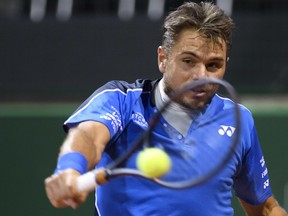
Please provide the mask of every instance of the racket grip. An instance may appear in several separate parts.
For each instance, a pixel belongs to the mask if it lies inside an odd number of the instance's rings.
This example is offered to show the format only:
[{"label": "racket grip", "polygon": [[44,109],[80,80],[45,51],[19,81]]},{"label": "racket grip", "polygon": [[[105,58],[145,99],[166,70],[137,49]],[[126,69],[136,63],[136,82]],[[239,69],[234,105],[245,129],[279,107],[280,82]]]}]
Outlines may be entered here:
[{"label": "racket grip", "polygon": [[98,172],[94,170],[86,173],[78,177],[76,184],[76,189],[77,193],[88,192],[94,191],[97,186],[96,180]]}]

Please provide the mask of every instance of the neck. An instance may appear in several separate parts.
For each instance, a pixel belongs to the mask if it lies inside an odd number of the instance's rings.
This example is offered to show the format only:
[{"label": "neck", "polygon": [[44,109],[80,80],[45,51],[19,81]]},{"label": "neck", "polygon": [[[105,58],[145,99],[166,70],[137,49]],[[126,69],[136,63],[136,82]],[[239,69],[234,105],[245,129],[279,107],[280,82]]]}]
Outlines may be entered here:
[{"label": "neck", "polygon": [[[161,79],[158,85],[160,95],[161,103],[162,104],[166,103],[169,99],[170,101],[170,97],[166,94],[164,90],[165,88],[164,80],[162,79]],[[169,109],[179,112],[191,113],[189,112],[191,112],[188,108],[181,105],[175,102],[171,102],[170,106],[169,104]]]},{"label": "neck", "polygon": [[[187,133],[192,122],[193,116],[195,113],[187,108],[182,106],[176,102],[172,102],[162,115],[167,122],[185,137]],[[158,84],[155,90],[155,103],[157,108],[159,109],[169,100],[170,100],[169,96],[164,92],[164,83],[162,78]]]}]

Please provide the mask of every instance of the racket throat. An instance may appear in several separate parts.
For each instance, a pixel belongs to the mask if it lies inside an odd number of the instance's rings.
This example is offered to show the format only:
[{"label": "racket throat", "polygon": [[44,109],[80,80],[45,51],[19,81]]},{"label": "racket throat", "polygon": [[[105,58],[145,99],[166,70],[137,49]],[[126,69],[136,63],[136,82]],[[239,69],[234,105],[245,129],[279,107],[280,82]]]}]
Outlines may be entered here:
[{"label": "racket throat", "polygon": [[111,171],[108,169],[100,169],[102,170],[98,170],[98,172],[96,176],[96,181],[97,185],[101,185],[106,183],[109,179],[110,173]]}]

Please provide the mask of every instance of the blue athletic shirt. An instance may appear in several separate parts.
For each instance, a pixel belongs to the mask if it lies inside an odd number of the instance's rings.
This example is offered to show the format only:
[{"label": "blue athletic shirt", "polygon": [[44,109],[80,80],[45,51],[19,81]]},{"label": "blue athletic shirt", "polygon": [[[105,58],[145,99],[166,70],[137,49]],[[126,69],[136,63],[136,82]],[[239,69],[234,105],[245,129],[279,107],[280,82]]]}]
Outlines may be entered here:
[{"label": "blue athletic shirt", "polygon": [[[240,143],[228,164],[221,172],[204,184],[189,189],[179,190],[165,188],[142,178],[128,177],[122,177],[113,179],[108,183],[97,188],[95,194],[95,215],[108,216],[114,215],[153,216],[182,216],[186,215],[217,216],[233,215],[234,211],[231,206],[232,190],[234,188],[236,196],[249,203],[255,205],[261,204],[272,195],[266,166],[251,113],[248,109],[240,105],[242,123]],[[71,116],[63,125],[66,131],[83,121],[92,120],[105,124],[109,130],[111,138],[105,149],[101,159],[97,167],[102,167],[125,152],[134,139],[147,127],[148,120],[153,114],[156,108],[150,100],[157,80],[136,80],[133,84],[122,81],[110,81],[95,91]],[[231,109],[233,102],[216,94],[206,109],[198,119],[202,121],[220,113],[228,114]],[[229,115],[223,115],[223,121],[214,123],[209,127],[215,127],[215,131],[219,130],[221,126],[233,124],[229,121]],[[192,135],[201,138],[199,132],[197,136],[197,125],[201,121],[193,120],[187,135]],[[164,138],[167,143],[167,137],[159,136],[160,140]]]}]

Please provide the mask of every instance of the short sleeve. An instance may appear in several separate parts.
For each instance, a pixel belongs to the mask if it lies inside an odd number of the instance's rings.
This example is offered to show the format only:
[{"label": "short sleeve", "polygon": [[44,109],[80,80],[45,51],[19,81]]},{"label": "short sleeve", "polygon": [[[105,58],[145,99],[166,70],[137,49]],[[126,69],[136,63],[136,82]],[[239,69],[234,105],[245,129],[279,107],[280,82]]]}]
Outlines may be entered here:
[{"label": "short sleeve", "polygon": [[125,103],[126,95],[122,91],[113,89],[107,89],[102,91],[97,91],[93,94],[64,122],[64,128],[66,131],[70,128],[73,127],[81,122],[90,120],[100,122],[107,126],[109,130],[111,137],[114,136],[117,131],[122,129],[123,121],[125,113],[122,112],[125,110]]},{"label": "short sleeve", "polygon": [[250,136],[245,140],[246,144],[245,152],[240,172],[238,174],[235,178],[234,185],[235,195],[248,203],[254,205],[258,205],[264,202],[268,198],[272,195],[272,192],[270,186],[269,180],[268,171],[260,145],[257,133],[255,126],[251,130]]}]

